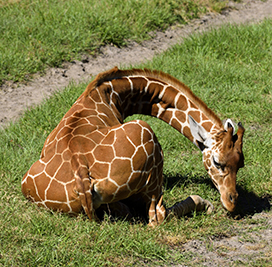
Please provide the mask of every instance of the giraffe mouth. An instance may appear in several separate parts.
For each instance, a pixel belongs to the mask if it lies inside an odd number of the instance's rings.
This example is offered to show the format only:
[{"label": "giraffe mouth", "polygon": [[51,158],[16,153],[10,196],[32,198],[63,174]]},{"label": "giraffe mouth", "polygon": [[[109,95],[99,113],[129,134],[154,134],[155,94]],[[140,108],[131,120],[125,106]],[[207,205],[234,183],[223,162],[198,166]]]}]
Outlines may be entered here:
[{"label": "giraffe mouth", "polygon": [[224,209],[232,213],[233,212],[235,211],[237,205],[238,193],[236,192],[227,192],[229,193],[221,194],[221,199],[220,197],[221,203]]}]

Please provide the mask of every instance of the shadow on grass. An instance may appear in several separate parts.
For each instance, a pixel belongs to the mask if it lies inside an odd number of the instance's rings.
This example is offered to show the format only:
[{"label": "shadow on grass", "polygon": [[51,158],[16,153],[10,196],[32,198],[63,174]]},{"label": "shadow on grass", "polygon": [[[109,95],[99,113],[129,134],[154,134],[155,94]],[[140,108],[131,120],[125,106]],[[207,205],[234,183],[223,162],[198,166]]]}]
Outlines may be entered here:
[{"label": "shadow on grass", "polygon": [[241,186],[237,185],[237,190],[239,194],[239,196],[237,206],[235,212],[233,212],[230,216],[238,220],[243,218],[247,216],[253,215],[256,213],[260,213],[263,211],[269,211],[271,207],[270,201],[272,200],[272,196],[268,194],[266,194],[260,197],[253,192],[249,192],[243,188]]},{"label": "shadow on grass", "polygon": [[215,188],[210,178],[208,178],[200,176],[183,176],[178,174],[175,176],[169,176],[165,175],[164,178],[164,186],[165,190],[171,189],[176,186],[185,186],[189,184],[205,184],[207,185]]}]

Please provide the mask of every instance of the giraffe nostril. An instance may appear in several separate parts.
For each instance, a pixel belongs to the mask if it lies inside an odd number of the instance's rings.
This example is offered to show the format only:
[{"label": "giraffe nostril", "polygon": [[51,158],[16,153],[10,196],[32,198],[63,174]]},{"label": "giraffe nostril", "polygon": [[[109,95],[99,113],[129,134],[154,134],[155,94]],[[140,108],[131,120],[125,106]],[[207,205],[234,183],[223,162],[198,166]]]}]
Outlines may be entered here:
[{"label": "giraffe nostril", "polygon": [[230,195],[229,193],[229,201],[233,204],[237,203],[236,202],[236,198],[237,199],[236,195],[231,193]]}]

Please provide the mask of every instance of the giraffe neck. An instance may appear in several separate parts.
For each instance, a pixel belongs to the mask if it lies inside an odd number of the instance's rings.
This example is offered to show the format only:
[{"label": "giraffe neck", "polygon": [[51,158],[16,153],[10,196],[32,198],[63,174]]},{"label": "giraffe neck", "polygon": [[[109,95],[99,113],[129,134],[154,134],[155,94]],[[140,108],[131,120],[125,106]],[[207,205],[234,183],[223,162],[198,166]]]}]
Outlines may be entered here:
[{"label": "giraffe neck", "polygon": [[194,95],[190,89],[182,83],[169,75],[160,72],[144,70],[121,71],[116,68],[107,73],[103,73],[99,78],[99,75],[90,86],[85,90],[85,95],[92,99],[92,95],[98,93],[101,100],[111,107],[110,111],[114,114],[115,120],[111,120],[113,124],[122,123],[123,119],[132,114],[142,114],[154,116],[164,121],[169,124],[198,146],[192,135],[190,130],[189,115],[197,122],[201,124],[206,131],[211,133],[219,131],[222,127],[221,120],[208,108],[204,102]]}]

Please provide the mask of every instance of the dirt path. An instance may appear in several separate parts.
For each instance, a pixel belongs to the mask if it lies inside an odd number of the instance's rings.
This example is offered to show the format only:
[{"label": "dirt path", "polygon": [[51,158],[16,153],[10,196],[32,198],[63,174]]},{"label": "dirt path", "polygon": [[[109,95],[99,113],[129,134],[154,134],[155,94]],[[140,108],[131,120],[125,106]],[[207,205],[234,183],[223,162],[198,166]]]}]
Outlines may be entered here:
[{"label": "dirt path", "polygon": [[[100,53],[96,58],[86,56],[80,61],[74,61],[69,63],[65,63],[62,68],[56,68],[48,69],[45,75],[41,77],[37,74],[34,80],[25,85],[8,83],[0,88],[0,128],[4,127],[8,122],[17,118],[29,107],[39,103],[57,90],[60,90],[67,86],[72,81],[76,83],[91,80],[90,75],[95,75],[116,65],[120,67],[129,67],[130,64],[136,64],[151,59],[154,55],[164,51],[174,44],[182,41],[182,39],[195,32],[201,32],[221,25],[225,23],[255,23],[266,18],[272,17],[272,0],[268,0],[265,2],[257,1],[247,0],[239,4],[230,3],[228,8],[221,14],[209,14],[204,16],[200,19],[195,20],[188,25],[180,27],[173,27],[165,32],[160,32],[154,33],[154,38],[141,44],[132,42],[126,47],[121,49],[111,46],[102,47]],[[189,242],[184,245],[184,251],[190,252],[194,254],[192,266],[252,266],[255,258],[272,259],[272,214],[263,212],[257,213],[252,217],[258,221],[262,221],[261,225],[256,224],[248,225],[244,227],[237,223],[237,227],[233,230],[234,236],[198,241],[194,240]],[[260,228],[264,229],[256,231]]]},{"label": "dirt path", "polygon": [[[246,266],[272,266],[272,213],[267,213],[263,212],[261,213],[256,213],[252,218],[256,223],[242,225],[241,223],[233,228],[233,233],[228,237],[214,237],[204,240],[193,240],[186,243],[183,248],[184,251],[193,253],[193,258],[190,266],[216,266],[220,267]],[[184,267],[187,265],[180,265],[177,267]],[[265,261],[266,265],[263,265]]]},{"label": "dirt path", "polygon": [[63,64],[63,68],[56,68],[48,69],[45,75],[41,77],[37,74],[32,81],[25,85],[21,84],[14,84],[11,82],[7,83],[0,88],[0,128],[4,127],[10,121],[16,120],[28,107],[41,103],[42,100],[48,97],[57,90],[60,90],[67,86],[72,81],[76,83],[84,81],[88,81],[91,79],[90,75],[95,75],[102,71],[112,68],[113,66],[126,67],[151,59],[154,55],[164,51],[174,44],[182,41],[183,38],[195,32],[199,32],[228,23],[241,23],[256,22],[262,20],[267,17],[272,17],[272,0],[264,2],[258,1],[246,0],[240,4],[230,3],[228,8],[221,14],[208,14],[199,19],[192,21],[189,25],[177,27],[173,27],[165,32],[160,32],[154,33],[154,38],[141,44],[132,42],[126,47],[121,49],[113,46],[108,46],[101,48],[100,53],[96,58],[86,56],[80,61],[75,61]]}]

